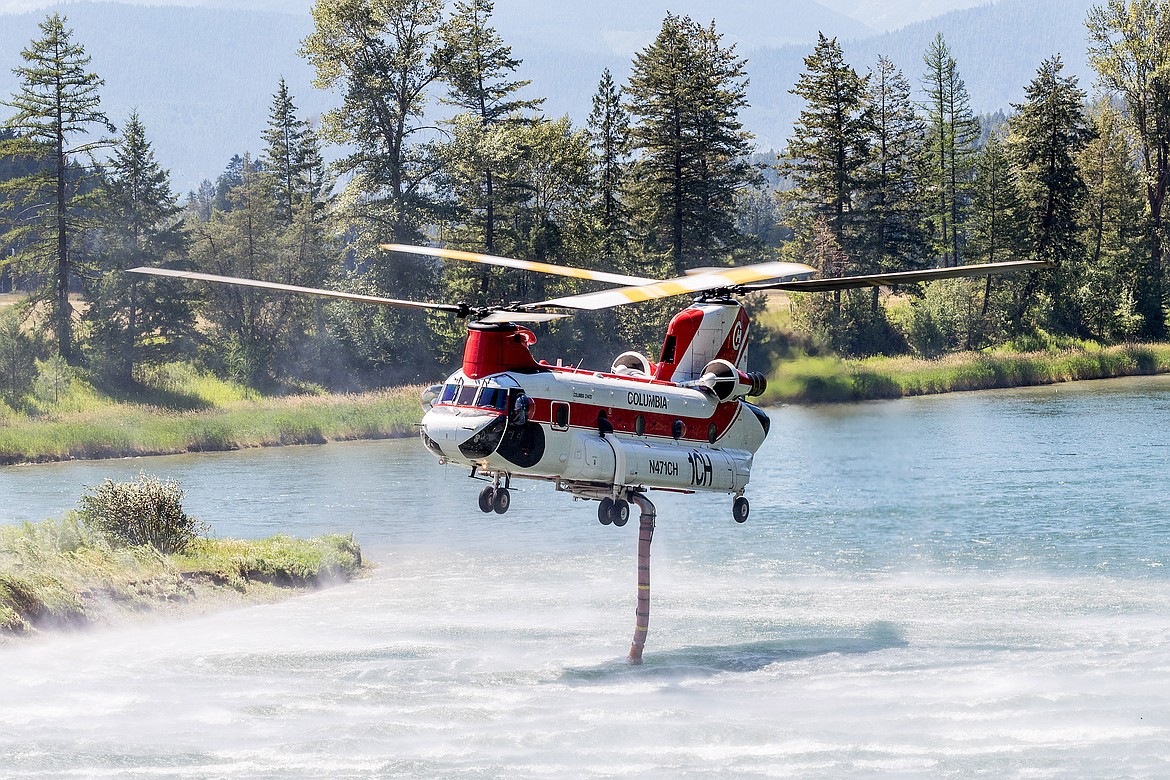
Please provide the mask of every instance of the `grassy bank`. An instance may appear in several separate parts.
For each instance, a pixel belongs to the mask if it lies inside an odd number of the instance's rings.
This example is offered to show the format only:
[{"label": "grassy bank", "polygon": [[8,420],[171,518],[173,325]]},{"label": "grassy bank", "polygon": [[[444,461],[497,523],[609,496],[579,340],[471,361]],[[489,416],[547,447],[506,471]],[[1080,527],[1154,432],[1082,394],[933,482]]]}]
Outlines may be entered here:
[{"label": "grassy bank", "polygon": [[361,569],[361,550],[349,535],[330,535],[304,541],[283,536],[254,541],[199,539],[182,554],[164,555],[149,546],[113,547],[92,537],[74,515],[64,520],[0,528],[0,636],[26,634],[47,628],[76,627],[122,619],[135,614],[164,609],[177,609],[275,597],[278,589],[316,587],[351,578]]},{"label": "grassy bank", "polygon": [[73,388],[69,397],[45,410],[31,415],[0,408],[0,465],[80,458],[95,458],[178,453],[411,435],[419,418],[418,387],[404,387],[386,391],[341,395],[305,395],[265,398],[243,393],[201,401],[198,397],[160,398],[165,393],[155,393],[151,403],[126,402],[104,397],[83,388]]},{"label": "grassy bank", "polygon": [[1051,384],[1069,381],[1170,373],[1170,344],[1154,344],[1126,344],[1107,347],[1084,346],[1079,348],[1028,352],[990,351],[955,353],[936,360],[903,357],[844,360],[833,357],[803,357],[781,362],[769,380],[767,392],[757,400],[764,405],[783,403],[825,403],[894,398],[948,392]]}]

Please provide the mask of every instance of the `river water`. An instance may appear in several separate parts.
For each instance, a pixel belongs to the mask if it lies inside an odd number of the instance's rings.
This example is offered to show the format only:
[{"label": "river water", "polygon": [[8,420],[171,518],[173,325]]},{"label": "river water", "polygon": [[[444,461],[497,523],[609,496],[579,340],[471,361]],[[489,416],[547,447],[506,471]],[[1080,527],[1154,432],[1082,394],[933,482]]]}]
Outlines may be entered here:
[{"label": "river water", "polygon": [[771,409],[773,429],[752,473],[752,519],[737,527],[727,497],[654,495],[660,513],[653,549],[653,605],[644,667],[623,663],[634,627],[636,519],[622,529],[598,525],[593,504],[576,503],[544,486],[522,484],[506,517],[479,513],[475,488],[460,470],[438,468],[416,441],[387,441],[0,469],[0,522],[42,519],[72,508],[85,485],[147,471],[182,481],[189,509],[226,537],[353,530],[377,568],[364,579],[283,602],[200,617],[46,636],[0,648],[0,777],[508,777],[875,776],[1166,776],[1170,771],[1170,525],[1165,518],[1170,451],[1170,378],[1145,378],[851,405]]}]

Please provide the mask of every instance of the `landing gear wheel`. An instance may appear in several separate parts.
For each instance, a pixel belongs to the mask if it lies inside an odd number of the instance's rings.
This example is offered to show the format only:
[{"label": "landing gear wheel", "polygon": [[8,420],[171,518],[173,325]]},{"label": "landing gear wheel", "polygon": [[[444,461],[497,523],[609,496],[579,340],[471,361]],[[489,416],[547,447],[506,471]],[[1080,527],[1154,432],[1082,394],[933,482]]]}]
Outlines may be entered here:
[{"label": "landing gear wheel", "polygon": [[501,488],[494,491],[494,498],[492,503],[492,507],[496,513],[503,514],[507,512],[510,505],[510,491],[506,488]]},{"label": "landing gear wheel", "polygon": [[495,491],[493,487],[489,486],[484,488],[479,494],[478,503],[480,510],[485,513],[490,513],[493,509],[493,505],[495,497]]},{"label": "landing gear wheel", "polygon": [[598,516],[599,522],[603,525],[609,525],[614,522],[612,511],[614,506],[614,501],[607,497],[600,500],[598,508]]},{"label": "landing gear wheel", "polygon": [[735,521],[741,524],[746,522],[749,516],[750,510],[750,506],[748,500],[743,496],[738,496],[733,503],[733,516]]},{"label": "landing gear wheel", "polygon": [[611,511],[612,521],[615,526],[620,527],[624,526],[628,522],[629,516],[629,503],[623,499],[619,499],[613,503],[613,507]]}]

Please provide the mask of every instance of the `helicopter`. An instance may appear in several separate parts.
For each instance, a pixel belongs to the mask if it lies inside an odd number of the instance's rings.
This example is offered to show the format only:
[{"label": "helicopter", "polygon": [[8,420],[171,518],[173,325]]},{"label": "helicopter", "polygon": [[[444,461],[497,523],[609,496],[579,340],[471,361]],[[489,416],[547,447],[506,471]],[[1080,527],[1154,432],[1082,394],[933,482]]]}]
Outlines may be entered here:
[{"label": "helicopter", "polygon": [[[546,481],[577,499],[596,500],[598,519],[603,525],[625,526],[633,504],[640,509],[635,630],[627,662],[640,665],[648,633],[650,610],[650,551],[657,511],[646,494],[651,490],[681,493],[715,492],[731,495],[733,520],[746,522],[751,509],[746,494],[754,457],[770,431],[770,419],[764,410],[747,400],[767,389],[764,375],[746,370],[751,319],[739,298],[751,293],[773,290],[818,292],[891,286],[938,279],[990,275],[1053,267],[1048,262],[1023,260],[845,277],[811,278],[817,270],[804,264],[774,261],[733,268],[699,269],[687,276],[661,280],[434,247],[384,243],[382,250],[471,262],[608,283],[617,287],[537,302],[488,306],[410,301],[172,269],[139,267],[129,271],[342,299],[357,302],[446,312],[469,319],[462,365],[442,383],[423,390],[420,439],[441,464],[456,464],[470,469],[469,477],[487,482],[478,495],[479,510],[503,514],[509,511],[513,479]],[[657,361],[637,351],[622,352],[604,372],[535,359],[531,351],[537,337],[525,324],[545,322],[573,313],[689,294],[696,298],[670,320]]]},{"label": "helicopter", "polygon": [[[751,293],[772,290],[820,292],[856,288],[893,286],[938,279],[989,275],[1052,267],[1047,262],[1023,260],[866,275],[812,278],[817,269],[800,263],[773,261],[731,268],[703,268],[682,277],[662,280],[435,247],[383,243],[381,250],[470,262],[608,283],[617,287],[536,302],[488,306],[410,301],[178,270],[139,267],[130,272],[249,286],[382,305],[443,311],[469,319],[462,365],[442,383],[422,392],[421,441],[440,462],[470,469],[469,476],[487,483],[478,493],[478,508],[484,512],[507,513],[514,479],[541,480],[578,499],[598,501],[597,516],[603,525],[625,526],[633,497],[651,490],[681,493],[716,492],[732,496],[731,515],[738,524],[747,521],[751,509],[746,495],[754,456],[770,431],[768,414],[748,400],[767,389],[764,375],[746,370],[751,321],[739,298]],[[524,325],[554,320],[574,311],[593,310],[688,294],[696,298],[670,320],[657,360],[636,351],[623,352],[603,371],[534,358],[535,333]]]}]

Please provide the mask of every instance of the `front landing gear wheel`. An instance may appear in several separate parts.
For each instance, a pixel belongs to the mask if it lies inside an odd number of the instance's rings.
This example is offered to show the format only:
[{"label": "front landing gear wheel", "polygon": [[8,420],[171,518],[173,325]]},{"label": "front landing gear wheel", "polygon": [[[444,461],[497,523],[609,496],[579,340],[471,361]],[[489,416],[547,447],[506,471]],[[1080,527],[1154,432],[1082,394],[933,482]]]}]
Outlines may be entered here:
[{"label": "front landing gear wheel", "polygon": [[478,505],[481,511],[485,513],[489,513],[493,510],[493,506],[495,497],[495,491],[493,487],[489,486],[482,489],[478,498]]},{"label": "front landing gear wheel", "polygon": [[600,500],[598,508],[598,516],[599,522],[603,525],[609,525],[614,522],[612,511],[614,506],[614,501],[607,497]]},{"label": "front landing gear wheel", "polygon": [[740,496],[733,501],[733,516],[735,521],[741,524],[746,522],[749,516],[750,510],[750,506],[746,497]]},{"label": "front landing gear wheel", "polygon": [[496,513],[503,514],[507,512],[510,505],[510,491],[506,488],[501,488],[494,491],[494,497],[492,507]]},{"label": "front landing gear wheel", "polygon": [[629,503],[623,499],[618,499],[613,504],[611,515],[613,524],[618,527],[623,527],[628,522],[629,516]]}]

